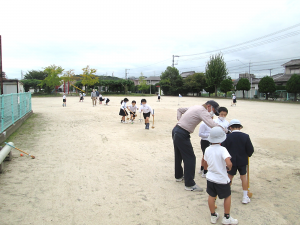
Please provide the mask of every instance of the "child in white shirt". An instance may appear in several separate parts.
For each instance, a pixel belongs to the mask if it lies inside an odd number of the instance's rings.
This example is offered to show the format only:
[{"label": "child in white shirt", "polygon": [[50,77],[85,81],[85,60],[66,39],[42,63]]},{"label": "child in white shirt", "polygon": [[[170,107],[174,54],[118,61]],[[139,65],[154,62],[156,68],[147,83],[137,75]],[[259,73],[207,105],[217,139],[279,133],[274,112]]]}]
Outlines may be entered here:
[{"label": "child in white shirt", "polygon": [[228,109],[225,107],[219,107],[219,114],[218,118],[214,119],[214,123],[215,122],[224,128],[226,128],[227,129],[229,125],[229,123],[226,119],[226,117],[228,114]]},{"label": "child in white shirt", "polygon": [[129,115],[128,114],[126,110],[127,106],[126,108],[126,104],[129,100],[127,98],[123,98],[125,99],[121,101],[121,105],[119,115],[122,116],[121,123],[125,123],[125,116]]},{"label": "child in white shirt", "polygon": [[127,106],[128,110],[129,108],[130,114],[130,119],[132,123],[133,123],[136,116],[136,110],[138,109],[136,105],[136,101],[134,100],[133,100],[131,105]]},{"label": "child in white shirt", "polygon": [[143,115],[145,120],[145,129],[149,129],[149,123],[150,113],[154,118],[154,114],[152,108],[147,104],[145,103],[147,103],[146,99],[142,99],[141,102],[142,106],[140,108],[139,112],[143,111]]},{"label": "child in white shirt", "polygon": [[232,167],[231,157],[226,148],[221,146],[221,143],[226,139],[226,135],[221,127],[213,127],[208,138],[211,145],[206,149],[204,157],[204,162],[208,167],[208,171],[206,175],[207,183],[207,192],[209,195],[208,199],[208,203],[211,214],[211,223],[215,224],[219,218],[219,214],[215,212],[215,199],[218,194],[220,199],[224,199],[224,216],[221,224],[238,224],[238,220],[233,218],[230,216],[231,198],[231,193],[230,180],[227,174],[227,170],[230,171]]},{"label": "child in white shirt", "polygon": [[63,97],[63,107],[66,107],[66,96],[64,92]]}]

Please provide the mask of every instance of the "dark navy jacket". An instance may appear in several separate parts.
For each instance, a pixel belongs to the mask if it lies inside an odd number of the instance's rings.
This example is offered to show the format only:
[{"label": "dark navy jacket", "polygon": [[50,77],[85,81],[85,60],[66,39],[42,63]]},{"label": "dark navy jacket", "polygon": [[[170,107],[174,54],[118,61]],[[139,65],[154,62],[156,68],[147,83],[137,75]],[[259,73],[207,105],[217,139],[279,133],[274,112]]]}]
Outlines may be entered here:
[{"label": "dark navy jacket", "polygon": [[248,158],[249,156],[250,158],[254,151],[254,149],[251,141],[249,135],[242,132],[233,132],[229,134],[228,134],[226,139],[222,144],[228,151],[231,156],[231,161],[234,167],[235,166],[243,166],[248,165]]}]

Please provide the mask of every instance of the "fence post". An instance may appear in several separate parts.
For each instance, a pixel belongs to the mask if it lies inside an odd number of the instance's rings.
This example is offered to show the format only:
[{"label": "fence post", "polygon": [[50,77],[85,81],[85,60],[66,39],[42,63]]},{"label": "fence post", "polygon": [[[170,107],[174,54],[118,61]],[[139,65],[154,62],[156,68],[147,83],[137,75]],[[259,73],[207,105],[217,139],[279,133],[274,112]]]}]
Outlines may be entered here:
[{"label": "fence post", "polygon": [[13,96],[15,94],[11,94],[11,103],[12,117],[12,124],[14,124],[14,102],[13,99],[14,101]]}]

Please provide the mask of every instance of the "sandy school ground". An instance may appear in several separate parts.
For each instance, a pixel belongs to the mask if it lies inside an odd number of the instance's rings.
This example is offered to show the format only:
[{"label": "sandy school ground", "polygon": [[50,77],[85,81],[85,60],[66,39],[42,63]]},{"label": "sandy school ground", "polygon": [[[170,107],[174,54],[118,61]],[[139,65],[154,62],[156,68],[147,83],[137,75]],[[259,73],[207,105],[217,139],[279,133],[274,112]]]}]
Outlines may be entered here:
[{"label": "sandy school ground", "polygon": [[[161,224],[210,224],[210,214],[208,209],[206,192],[198,193],[184,191],[184,183],[174,182],[174,158],[171,131],[176,123],[176,111],[178,107],[178,97],[162,97],[161,102],[157,102],[157,97],[147,97],[148,102],[155,110],[155,129],[145,130],[143,123],[121,124],[118,116],[121,97],[111,97],[109,106],[99,105],[93,108],[91,98],[87,96],[82,104],[77,97],[67,97],[67,108],[62,108],[62,98],[32,98],[34,114],[19,130],[12,140],[16,146],[34,155],[37,159],[21,156],[15,149],[13,161],[5,163],[5,172],[0,175],[0,225],[27,224]],[[244,126],[243,131],[249,134],[256,150],[250,161],[250,189],[253,194],[250,205],[241,204],[242,196],[241,183],[237,175],[232,186],[232,204],[231,215],[239,220],[239,224],[247,225],[272,224],[299,224],[300,218],[300,186],[300,131],[299,127],[300,113],[299,104],[287,104],[243,101],[238,99],[237,107],[230,107],[230,100],[217,100],[221,105],[229,108],[228,120],[238,118]],[[201,153],[198,134],[199,125],[191,137],[197,159],[197,173],[200,167]],[[209,99],[203,98],[184,98],[180,98],[180,108],[204,103]],[[196,173],[195,182],[202,187],[206,188],[206,180]],[[223,201],[217,200],[218,212],[223,215]],[[129,97],[130,102],[135,99],[138,103],[142,97]]]}]

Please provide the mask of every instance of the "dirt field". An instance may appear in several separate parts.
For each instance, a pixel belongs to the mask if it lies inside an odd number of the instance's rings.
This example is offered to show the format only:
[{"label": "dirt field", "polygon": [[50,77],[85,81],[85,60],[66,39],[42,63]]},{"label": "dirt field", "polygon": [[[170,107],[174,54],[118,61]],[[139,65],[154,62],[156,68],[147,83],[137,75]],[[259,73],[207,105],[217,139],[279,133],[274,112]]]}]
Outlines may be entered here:
[{"label": "dirt field", "polygon": [[[121,97],[111,97],[109,106],[99,105],[92,107],[92,100],[87,96],[82,104],[77,97],[67,97],[67,108],[62,107],[62,98],[32,98],[34,114],[19,130],[12,140],[17,147],[34,155],[37,159],[21,156],[15,149],[13,161],[5,163],[5,171],[0,176],[0,225],[29,224],[96,224],[210,224],[210,214],[207,204],[207,192],[197,193],[184,191],[184,183],[174,182],[174,158],[171,131],[176,123],[176,111],[178,107],[184,107],[205,103],[209,99],[201,98],[181,98],[178,106],[178,97],[163,97],[159,103],[156,97],[147,98],[148,102],[155,110],[155,129],[145,130],[144,125],[137,120],[135,124],[121,124],[118,116]],[[300,218],[299,202],[300,196],[299,188],[300,180],[300,157],[299,105],[274,103],[256,102],[238,100],[237,107],[230,107],[230,100],[218,100],[219,105],[229,108],[228,120],[238,118],[244,126],[243,131],[249,134],[256,150],[250,160],[250,189],[253,194],[250,205],[243,205],[241,183],[237,175],[232,184],[232,202],[231,215],[239,220],[239,224],[247,225],[272,224],[299,224]],[[197,159],[197,172],[194,180],[201,187],[206,188],[206,180],[198,174],[202,154],[199,143],[198,126],[191,137]],[[218,212],[223,216],[223,201],[217,200]],[[140,102],[141,96],[128,99]],[[217,224],[221,224],[220,218]]]}]

